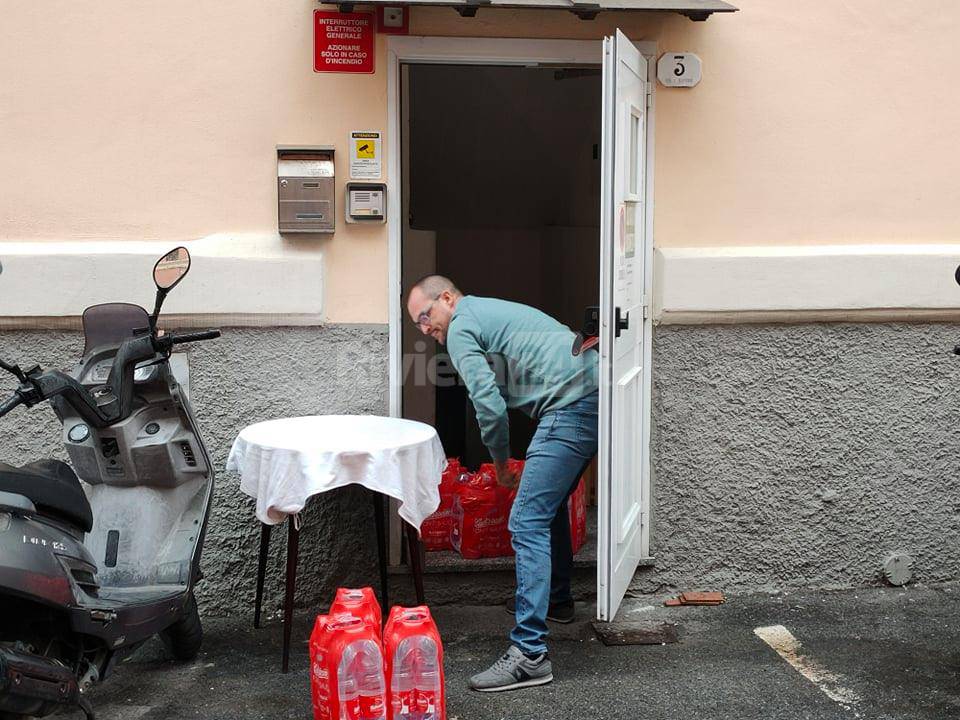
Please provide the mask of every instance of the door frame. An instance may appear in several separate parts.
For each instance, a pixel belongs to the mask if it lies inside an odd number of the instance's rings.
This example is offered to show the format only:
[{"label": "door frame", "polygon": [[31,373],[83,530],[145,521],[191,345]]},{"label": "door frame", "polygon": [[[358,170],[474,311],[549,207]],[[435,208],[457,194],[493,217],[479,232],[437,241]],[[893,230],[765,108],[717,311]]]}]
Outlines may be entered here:
[{"label": "door frame", "polygon": [[[401,115],[401,63],[487,65],[603,65],[603,39],[585,40],[449,37],[387,36],[387,186],[394,199],[388,203],[387,218],[388,243],[389,375],[389,414],[400,418],[402,406],[402,367],[401,324],[404,320],[401,293],[402,220]],[[647,116],[645,179],[645,200],[647,209],[645,221],[645,286],[648,299],[655,297],[653,285],[654,207],[654,158],[657,42],[639,41],[633,43],[648,60],[648,73],[651,91]],[[649,432],[651,417],[651,364],[652,312],[644,320],[645,347],[644,368],[644,436],[641,441],[649,448]],[[643,475],[643,495],[647,500],[641,540],[644,558],[649,556],[650,500],[650,459],[648,450]],[[400,559],[391,553],[394,564]]]}]

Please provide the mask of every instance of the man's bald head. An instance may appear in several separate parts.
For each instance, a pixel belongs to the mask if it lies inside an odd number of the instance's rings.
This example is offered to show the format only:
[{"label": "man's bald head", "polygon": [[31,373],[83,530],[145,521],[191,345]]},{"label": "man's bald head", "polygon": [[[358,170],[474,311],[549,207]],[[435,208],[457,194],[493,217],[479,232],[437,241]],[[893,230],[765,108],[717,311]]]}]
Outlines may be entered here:
[{"label": "man's bald head", "polygon": [[450,278],[435,273],[419,279],[412,287],[407,298],[407,309],[411,318],[424,334],[430,335],[442,344],[446,342],[446,334],[457,303],[463,295]]},{"label": "man's bald head", "polygon": [[419,289],[422,293],[431,299],[437,299],[444,291],[448,291],[457,296],[461,295],[460,291],[450,279],[442,275],[436,274],[430,274],[420,279],[411,289],[411,293],[415,290]]}]

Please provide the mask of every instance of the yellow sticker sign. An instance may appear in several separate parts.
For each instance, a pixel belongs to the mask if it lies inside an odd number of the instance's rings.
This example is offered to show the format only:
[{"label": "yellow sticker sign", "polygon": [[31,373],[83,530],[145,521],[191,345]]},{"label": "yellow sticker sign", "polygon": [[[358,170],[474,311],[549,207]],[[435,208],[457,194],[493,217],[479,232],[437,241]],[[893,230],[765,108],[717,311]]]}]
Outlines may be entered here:
[{"label": "yellow sticker sign", "polygon": [[382,166],[381,162],[382,152],[382,135],[380,131],[366,130],[359,130],[350,132],[350,179],[375,180],[381,178]]},{"label": "yellow sticker sign", "polygon": [[363,159],[375,159],[376,155],[375,150],[375,145],[373,140],[365,139],[355,140],[356,148],[356,157]]}]

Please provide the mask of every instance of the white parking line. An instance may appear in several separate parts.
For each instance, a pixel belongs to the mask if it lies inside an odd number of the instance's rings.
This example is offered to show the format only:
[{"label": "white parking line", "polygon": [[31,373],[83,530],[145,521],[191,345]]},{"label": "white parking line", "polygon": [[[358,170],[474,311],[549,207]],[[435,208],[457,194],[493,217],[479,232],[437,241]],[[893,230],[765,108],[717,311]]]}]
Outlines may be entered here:
[{"label": "white parking line", "polygon": [[781,625],[755,628],[754,633],[774,650],[795,669],[833,700],[847,708],[851,709],[860,702],[859,696],[842,685],[842,677],[825,669],[810,657],[802,654],[800,650],[801,644],[788,629]]}]

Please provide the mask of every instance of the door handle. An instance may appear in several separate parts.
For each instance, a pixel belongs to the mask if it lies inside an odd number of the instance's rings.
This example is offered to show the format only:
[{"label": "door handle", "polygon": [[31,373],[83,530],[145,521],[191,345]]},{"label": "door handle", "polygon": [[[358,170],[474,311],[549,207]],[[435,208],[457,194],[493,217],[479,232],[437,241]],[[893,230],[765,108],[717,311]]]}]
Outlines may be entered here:
[{"label": "door handle", "polygon": [[622,317],[621,316],[621,309],[618,305],[615,309],[615,337],[619,337],[622,331],[629,328],[629,312]]},{"label": "door handle", "polygon": [[572,349],[572,356],[578,356],[584,351],[599,344],[599,306],[588,306],[585,310],[583,327],[580,331],[576,333]]}]

